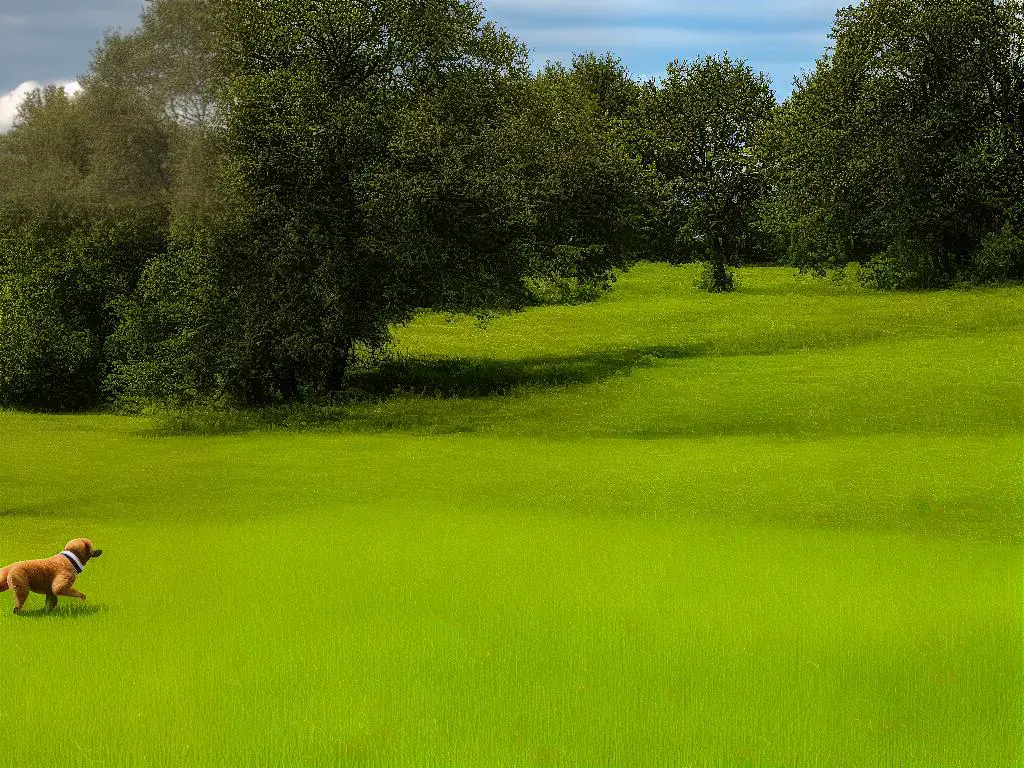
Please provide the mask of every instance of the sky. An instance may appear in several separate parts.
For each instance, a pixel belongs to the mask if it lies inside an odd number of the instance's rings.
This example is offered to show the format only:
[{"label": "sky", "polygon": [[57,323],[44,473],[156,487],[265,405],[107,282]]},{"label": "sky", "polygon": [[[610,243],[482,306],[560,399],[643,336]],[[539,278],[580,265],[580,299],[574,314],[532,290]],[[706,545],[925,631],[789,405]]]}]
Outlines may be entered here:
[{"label": "sky", "polygon": [[[635,76],[645,78],[662,73],[668,61],[727,51],[769,75],[780,99],[790,94],[793,76],[810,67],[827,45],[827,35],[840,0],[485,0],[488,17],[498,22],[530,47],[535,65],[550,60],[568,61],[573,53],[582,51],[615,52]],[[142,0],[0,0],[0,131],[7,129],[25,92],[46,83],[71,84],[87,68],[90,55],[107,28],[133,29],[143,4]]]}]

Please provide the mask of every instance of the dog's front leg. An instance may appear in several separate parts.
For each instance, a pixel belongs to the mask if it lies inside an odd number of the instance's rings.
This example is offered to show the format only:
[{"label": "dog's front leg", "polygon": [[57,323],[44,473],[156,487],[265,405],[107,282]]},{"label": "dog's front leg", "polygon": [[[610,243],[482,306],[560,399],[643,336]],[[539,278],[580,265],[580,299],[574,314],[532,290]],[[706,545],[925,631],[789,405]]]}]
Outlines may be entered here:
[{"label": "dog's front leg", "polygon": [[48,593],[46,596],[46,609],[49,613],[55,610],[58,604],[58,599],[56,595],[52,593]]},{"label": "dog's front leg", "polygon": [[86,595],[73,588],[74,579],[69,579],[65,577],[56,579],[53,584],[53,592],[54,596],[63,596],[77,598],[82,600],[86,600]]}]

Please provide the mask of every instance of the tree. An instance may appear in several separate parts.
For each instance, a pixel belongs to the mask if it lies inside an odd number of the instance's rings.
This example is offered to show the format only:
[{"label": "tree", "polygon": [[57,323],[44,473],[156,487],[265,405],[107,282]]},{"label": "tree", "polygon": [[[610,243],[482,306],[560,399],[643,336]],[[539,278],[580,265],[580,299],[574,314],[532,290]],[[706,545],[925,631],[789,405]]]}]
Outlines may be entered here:
[{"label": "tree", "polygon": [[112,300],[131,291],[148,256],[164,248],[167,134],[143,104],[100,87],[71,100],[61,89],[49,88],[31,95],[22,107],[16,125],[0,145],[0,291],[0,404],[66,409],[89,407],[99,402],[106,365],[102,346],[116,323],[109,305]]},{"label": "tree", "polygon": [[127,33],[109,31],[95,53],[83,82],[86,89],[99,84],[133,93],[178,125],[195,129],[207,129],[217,124],[216,93],[217,72],[216,49],[217,45],[215,15],[220,3],[215,0],[147,0],[137,28]]},{"label": "tree", "polygon": [[935,0],[868,0],[839,12],[832,34],[833,48],[818,61],[814,70],[801,78],[765,138],[765,155],[776,192],[766,207],[766,221],[785,244],[792,264],[820,271],[855,261],[865,265],[864,278],[877,287],[941,287],[956,280],[1005,279],[1024,276],[1024,253],[1019,248],[1022,229],[1024,93],[1024,16],[1017,0],[968,0],[952,3]]},{"label": "tree", "polygon": [[620,58],[610,52],[600,55],[590,52],[574,55],[571,64],[568,68],[559,62],[551,62],[542,70],[547,78],[563,78],[589,95],[595,102],[600,112],[607,117],[625,119],[637,105],[641,94],[641,86],[632,77]]},{"label": "tree", "polygon": [[733,283],[729,268],[762,248],[757,204],[765,192],[764,168],[753,148],[776,103],[765,75],[755,74],[747,64],[724,55],[687,62],[673,61],[661,81],[647,83],[635,116],[638,147],[643,158],[655,166],[664,179],[668,197],[663,224],[667,237],[663,245],[671,262],[702,261],[709,263],[708,290],[731,291]]},{"label": "tree", "polygon": [[[224,198],[235,202],[216,218],[182,228],[167,257],[148,270],[138,308],[127,307],[120,383],[154,383],[153,355],[203,337],[213,344],[212,355],[184,354],[198,367],[188,375],[173,377],[196,392],[215,386],[236,403],[261,404],[338,391],[355,349],[384,345],[392,328],[423,308],[479,314],[520,308],[530,300],[529,279],[550,276],[607,282],[613,269],[633,259],[645,174],[622,142],[605,144],[607,120],[576,90],[531,77],[524,49],[505,32],[485,22],[476,4],[446,0],[390,0],[384,3],[238,0],[220,8],[217,55],[224,87],[217,98],[223,121]],[[214,309],[221,342],[202,335],[212,322],[197,306]],[[192,285],[202,296],[178,298],[167,294]],[[144,317],[165,317],[164,328],[141,322]]]},{"label": "tree", "polygon": [[56,409],[85,408],[103,401],[112,369],[118,367],[123,314],[150,264],[167,254],[172,217],[217,207],[212,173],[216,116],[213,104],[212,0],[149,0],[139,29],[126,35],[110,33],[95,52],[80,95],[72,99],[54,87],[30,95],[13,130],[0,145],[0,331],[0,403]]}]

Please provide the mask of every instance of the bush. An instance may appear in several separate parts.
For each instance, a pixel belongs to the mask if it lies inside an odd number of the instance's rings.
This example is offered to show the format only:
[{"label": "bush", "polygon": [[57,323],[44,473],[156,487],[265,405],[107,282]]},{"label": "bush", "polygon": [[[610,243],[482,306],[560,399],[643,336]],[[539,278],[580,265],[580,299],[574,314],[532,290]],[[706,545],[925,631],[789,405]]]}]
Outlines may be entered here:
[{"label": "bush", "polygon": [[0,405],[29,407],[45,410],[82,410],[96,405],[103,370],[98,336],[73,320],[67,320],[54,286],[43,279],[6,280],[0,289]]},{"label": "bush", "polygon": [[736,289],[737,283],[734,270],[730,267],[712,262],[702,262],[698,278],[694,284],[697,289],[713,293],[727,293]]},{"label": "bush", "polygon": [[162,247],[162,237],[141,223],[124,222],[81,224],[63,233],[57,225],[46,221],[33,228],[25,227],[0,242],[0,404],[52,410],[79,410],[102,403],[102,382],[107,368],[103,353],[104,340],[115,325],[109,303],[131,288],[138,265],[151,250]]},{"label": "bush", "polygon": [[214,370],[219,341],[223,332],[223,322],[212,308],[216,292],[207,251],[208,244],[192,233],[172,232],[166,252],[152,257],[145,267],[135,292],[112,303],[118,323],[105,345],[110,362],[110,372],[104,383],[105,390],[122,410],[137,411],[157,400],[177,407],[215,401],[219,389]]},{"label": "bush", "polygon": [[606,291],[605,285],[599,282],[582,280],[575,278],[538,278],[527,281],[527,287],[535,303],[540,306],[551,305],[575,305],[593,302],[599,299]]},{"label": "bush", "polygon": [[935,251],[926,245],[917,241],[899,240],[863,265],[858,274],[858,279],[863,286],[878,290],[918,290],[946,287],[953,281],[941,265],[941,259]]},{"label": "bush", "polygon": [[1001,230],[989,234],[984,240],[981,248],[974,261],[973,268],[975,281],[984,284],[997,284],[1024,280],[1024,236],[1020,235],[1011,225],[1007,224]]}]

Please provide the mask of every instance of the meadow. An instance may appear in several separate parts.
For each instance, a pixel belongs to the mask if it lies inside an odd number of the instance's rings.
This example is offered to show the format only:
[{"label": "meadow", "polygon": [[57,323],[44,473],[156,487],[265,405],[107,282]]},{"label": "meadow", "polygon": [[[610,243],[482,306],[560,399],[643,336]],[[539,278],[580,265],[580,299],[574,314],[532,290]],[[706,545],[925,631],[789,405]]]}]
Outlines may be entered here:
[{"label": "meadow", "polygon": [[774,268],[740,270],[740,291],[716,297],[693,289],[696,270],[651,265],[621,276],[613,292],[590,305],[540,307],[488,322],[429,315],[398,331],[397,361],[363,374],[366,384],[391,393],[325,411],[286,408],[263,414],[149,416],[0,414],[0,562],[51,555],[73,536],[89,536],[106,552],[78,578],[88,603],[66,600],[50,615],[37,595],[18,618],[0,594],[0,632],[8,663],[3,699],[8,720],[0,766],[198,765],[1004,766],[1024,766],[1024,288],[904,294],[875,293]]}]

